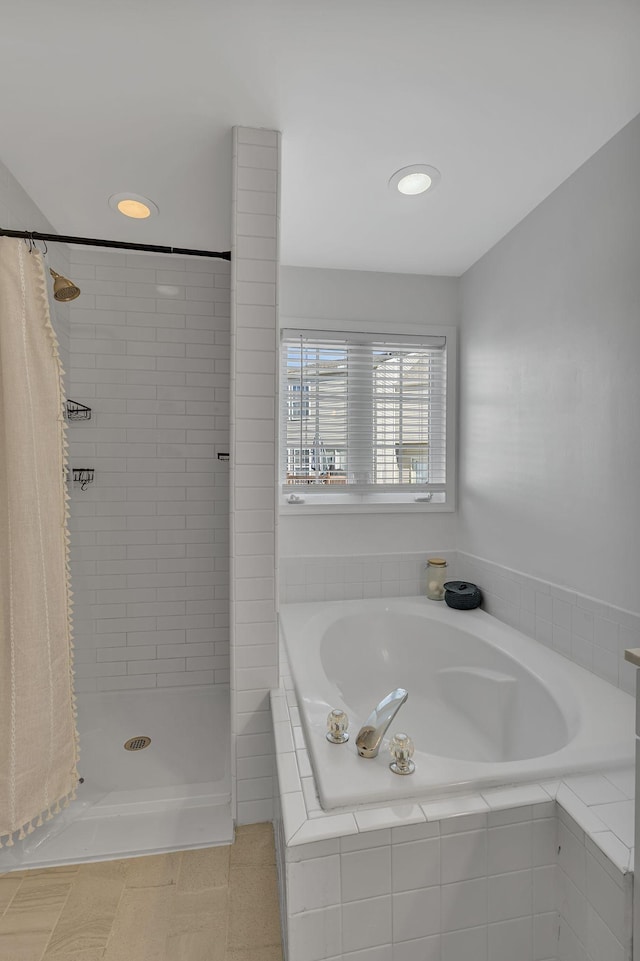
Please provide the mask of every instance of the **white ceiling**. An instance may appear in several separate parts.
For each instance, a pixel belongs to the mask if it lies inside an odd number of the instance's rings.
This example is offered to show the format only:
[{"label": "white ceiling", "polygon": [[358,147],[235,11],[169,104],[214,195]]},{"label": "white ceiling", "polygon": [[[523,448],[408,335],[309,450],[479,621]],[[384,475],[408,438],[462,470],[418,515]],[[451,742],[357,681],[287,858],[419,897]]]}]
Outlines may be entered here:
[{"label": "white ceiling", "polygon": [[[284,264],[459,275],[640,111],[640,3],[633,0],[121,0],[0,0],[0,156],[60,233],[212,249],[230,247],[230,128],[235,124],[277,128],[283,132],[282,221],[281,257]],[[424,162],[439,167],[443,179],[433,194],[410,200],[390,193],[386,182],[397,167]],[[160,208],[160,216],[148,222],[130,222],[107,207],[108,196],[128,190],[151,197]]]}]

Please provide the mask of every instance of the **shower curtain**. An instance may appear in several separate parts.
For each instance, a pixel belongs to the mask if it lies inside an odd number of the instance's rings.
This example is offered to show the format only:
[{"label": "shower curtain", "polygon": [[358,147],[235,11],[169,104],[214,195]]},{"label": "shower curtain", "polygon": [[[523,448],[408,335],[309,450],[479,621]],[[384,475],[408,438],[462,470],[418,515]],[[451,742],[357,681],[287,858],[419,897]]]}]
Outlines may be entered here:
[{"label": "shower curtain", "polygon": [[72,654],[68,557],[65,424],[63,414],[62,374],[56,336],[51,323],[42,255],[19,240],[0,237],[0,844],[12,845],[54,815],[74,796],[77,782],[77,737],[72,680]]}]

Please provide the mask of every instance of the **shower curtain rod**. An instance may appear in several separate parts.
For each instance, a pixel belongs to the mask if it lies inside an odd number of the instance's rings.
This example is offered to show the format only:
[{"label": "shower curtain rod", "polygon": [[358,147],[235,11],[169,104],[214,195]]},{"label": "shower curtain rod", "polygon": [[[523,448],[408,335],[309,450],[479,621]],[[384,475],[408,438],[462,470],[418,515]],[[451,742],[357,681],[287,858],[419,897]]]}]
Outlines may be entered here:
[{"label": "shower curtain rod", "polygon": [[174,254],[182,256],[196,256],[214,258],[230,261],[232,256],[229,250],[221,252],[146,244],[140,244],[54,234],[44,233],[33,231],[23,231],[0,228],[0,236],[22,238],[33,241],[55,242],[102,247],[167,254]]}]

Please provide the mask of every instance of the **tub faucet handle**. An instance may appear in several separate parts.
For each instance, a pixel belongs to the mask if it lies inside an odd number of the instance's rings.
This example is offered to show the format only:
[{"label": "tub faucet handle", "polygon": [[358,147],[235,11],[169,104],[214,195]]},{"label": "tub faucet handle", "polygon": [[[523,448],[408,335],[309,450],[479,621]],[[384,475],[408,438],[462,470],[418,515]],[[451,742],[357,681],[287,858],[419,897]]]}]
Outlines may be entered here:
[{"label": "tub faucet handle", "polygon": [[411,758],[414,753],[414,745],[412,740],[406,733],[397,732],[390,743],[389,748],[391,754],[394,759],[389,765],[392,772],[399,775],[407,775],[412,774],[415,770],[415,765]]},{"label": "tub faucet handle", "polygon": [[348,716],[342,709],[333,709],[329,714],[327,718],[327,729],[326,738],[329,742],[337,744],[344,743],[349,740],[349,734],[347,730],[348,724]]}]

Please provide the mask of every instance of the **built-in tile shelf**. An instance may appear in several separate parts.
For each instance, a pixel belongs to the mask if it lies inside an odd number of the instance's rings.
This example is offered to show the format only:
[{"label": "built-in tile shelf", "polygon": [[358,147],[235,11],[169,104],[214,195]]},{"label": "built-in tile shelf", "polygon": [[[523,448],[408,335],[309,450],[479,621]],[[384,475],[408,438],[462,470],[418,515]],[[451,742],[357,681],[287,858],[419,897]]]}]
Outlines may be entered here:
[{"label": "built-in tile shelf", "polygon": [[632,649],[627,649],[624,654],[625,660],[637,667],[640,667],[640,648],[634,648]]}]

